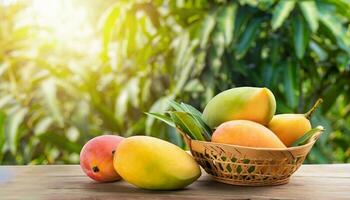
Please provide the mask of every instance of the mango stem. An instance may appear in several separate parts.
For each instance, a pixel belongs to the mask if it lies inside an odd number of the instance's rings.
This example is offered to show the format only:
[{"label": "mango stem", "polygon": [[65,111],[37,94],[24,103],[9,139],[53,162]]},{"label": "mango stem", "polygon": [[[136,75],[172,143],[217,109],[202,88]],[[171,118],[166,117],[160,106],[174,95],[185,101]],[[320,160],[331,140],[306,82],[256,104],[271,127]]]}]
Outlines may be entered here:
[{"label": "mango stem", "polygon": [[312,107],[309,111],[304,114],[307,119],[310,119],[311,116],[316,110],[323,101],[323,99],[321,98],[319,98]]}]

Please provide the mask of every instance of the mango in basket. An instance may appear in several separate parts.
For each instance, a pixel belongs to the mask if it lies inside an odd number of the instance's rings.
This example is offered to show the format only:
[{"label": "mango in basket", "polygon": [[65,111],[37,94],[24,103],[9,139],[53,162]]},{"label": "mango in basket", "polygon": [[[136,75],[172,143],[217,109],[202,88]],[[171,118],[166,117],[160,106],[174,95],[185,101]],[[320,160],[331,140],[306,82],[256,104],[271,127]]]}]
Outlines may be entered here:
[{"label": "mango in basket", "polygon": [[276,103],[275,98],[273,94],[268,88],[246,87],[239,87],[231,89],[221,92],[212,99],[208,103],[205,108],[202,116],[204,120],[211,128],[215,128],[222,123],[232,120],[237,120],[241,119],[253,121],[265,125],[267,125],[275,113],[276,107]]},{"label": "mango in basket", "polygon": [[157,138],[146,136],[133,136],[126,139],[122,142],[119,145],[114,158],[114,166],[116,170],[122,177],[126,181],[140,188],[158,190],[171,190],[183,188],[196,180],[201,174],[200,168],[193,158],[187,153],[177,146],[173,144]]},{"label": "mango in basket", "polygon": [[274,132],[286,146],[290,146],[299,138],[303,136],[306,132],[310,131],[312,127],[310,122],[309,119],[311,115],[322,101],[322,99],[319,99],[315,104],[307,113],[303,114],[283,114],[275,115],[269,123],[268,128]]},{"label": "mango in basket", "polygon": [[231,121],[225,122],[218,127],[215,131],[212,136],[212,142],[230,144],[250,147],[273,148],[287,148],[281,141],[274,133],[264,126],[258,123],[246,120],[233,120]]}]

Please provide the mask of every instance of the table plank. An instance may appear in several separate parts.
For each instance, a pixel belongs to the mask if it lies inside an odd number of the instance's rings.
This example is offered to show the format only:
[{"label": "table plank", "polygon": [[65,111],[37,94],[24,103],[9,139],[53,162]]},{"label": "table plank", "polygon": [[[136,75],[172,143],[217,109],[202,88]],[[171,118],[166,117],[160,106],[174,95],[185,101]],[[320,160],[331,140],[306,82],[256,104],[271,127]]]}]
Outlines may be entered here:
[{"label": "table plank", "polygon": [[183,190],[173,191],[150,191],[136,188],[124,181],[109,183],[96,183],[84,175],[79,166],[75,165],[26,166],[0,166],[0,200],[16,199],[107,199],[163,199],[182,199],[186,200],[199,199],[350,199],[350,164],[334,164],[332,165],[303,165],[291,179],[289,184],[279,186],[259,187],[243,187],[235,186],[214,182],[209,175],[204,172],[200,179]]}]

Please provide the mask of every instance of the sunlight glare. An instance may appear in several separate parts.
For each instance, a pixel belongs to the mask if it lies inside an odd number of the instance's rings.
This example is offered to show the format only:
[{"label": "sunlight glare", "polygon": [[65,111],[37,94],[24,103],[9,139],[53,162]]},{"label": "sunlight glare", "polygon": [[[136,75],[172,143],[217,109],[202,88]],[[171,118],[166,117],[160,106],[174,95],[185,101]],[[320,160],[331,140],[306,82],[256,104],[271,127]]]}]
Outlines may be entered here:
[{"label": "sunlight glare", "polygon": [[48,28],[54,35],[62,40],[70,40],[74,39],[88,35],[92,33],[91,27],[88,20],[89,19],[88,14],[84,8],[77,3],[79,1],[65,0],[33,0],[31,4],[31,11],[30,15],[34,17],[31,18],[41,27]]}]

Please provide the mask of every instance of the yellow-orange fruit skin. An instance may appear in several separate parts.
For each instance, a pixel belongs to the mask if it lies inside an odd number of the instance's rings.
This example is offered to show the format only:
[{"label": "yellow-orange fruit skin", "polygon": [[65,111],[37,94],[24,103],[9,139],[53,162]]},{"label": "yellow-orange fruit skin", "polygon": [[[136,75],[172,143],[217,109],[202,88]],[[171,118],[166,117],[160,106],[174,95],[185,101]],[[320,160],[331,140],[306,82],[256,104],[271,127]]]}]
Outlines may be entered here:
[{"label": "yellow-orange fruit skin", "polygon": [[250,147],[263,148],[287,148],[274,133],[264,126],[258,123],[246,120],[233,120],[226,122],[222,123],[215,131],[212,136],[212,142],[230,144]]},{"label": "yellow-orange fruit skin", "polygon": [[268,128],[273,131],[286,146],[291,146],[293,142],[310,130],[311,130],[312,127],[310,121],[303,115],[305,114],[278,114],[280,115],[275,115],[269,123]]},{"label": "yellow-orange fruit skin", "polygon": [[157,138],[146,136],[134,136],[125,139],[118,147],[114,157],[114,167],[124,180],[136,186],[144,189],[159,190],[174,190],[183,188],[192,183],[200,177],[201,171],[195,160],[186,152],[174,144],[168,142]]}]

